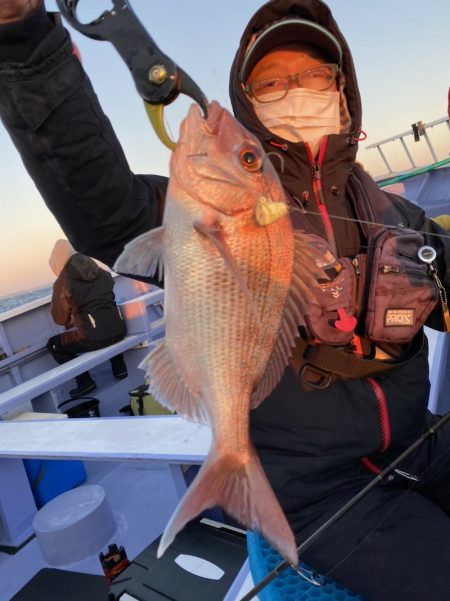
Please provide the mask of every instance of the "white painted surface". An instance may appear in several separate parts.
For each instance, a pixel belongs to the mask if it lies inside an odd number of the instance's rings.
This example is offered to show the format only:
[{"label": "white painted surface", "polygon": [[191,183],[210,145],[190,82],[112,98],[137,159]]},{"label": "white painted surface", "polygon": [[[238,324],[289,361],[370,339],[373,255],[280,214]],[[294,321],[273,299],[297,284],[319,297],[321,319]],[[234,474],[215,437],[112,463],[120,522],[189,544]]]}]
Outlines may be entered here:
[{"label": "white painted surface", "polygon": [[0,422],[0,458],[38,458],[100,460],[128,460],[143,459],[167,462],[201,463],[207,455],[211,441],[211,432],[209,427],[189,422],[178,416],[165,416],[71,419],[65,420]]},{"label": "white painted surface", "polygon": [[[110,542],[124,547],[131,561],[159,536],[173,512],[179,500],[178,492],[174,489],[172,477],[167,465],[158,466],[144,462],[133,463],[129,462],[119,464],[90,462],[86,465],[88,472],[87,484],[95,483],[101,485],[105,490],[117,524],[117,529]],[[42,568],[55,566],[48,563],[42,553],[36,537],[13,556],[0,552],[0,601],[8,601]],[[58,567],[66,570],[99,575],[103,573],[97,553],[84,560]],[[102,551],[107,552],[107,544]]]},{"label": "white painted surface", "polygon": [[117,354],[127,351],[148,340],[150,336],[149,332],[139,333],[140,334],[129,335],[120,341],[112,345],[97,350],[84,353],[73,359],[63,364],[48,370],[0,394],[0,414],[6,415],[10,412],[15,410],[21,403],[29,401],[46,392],[51,390],[83,372],[96,366],[106,361]]},{"label": "white painted surface", "polygon": [[426,327],[425,332],[428,340],[429,350],[429,354],[428,358],[430,369],[430,383],[431,383],[428,407],[432,413],[439,413],[440,398],[443,385],[447,361],[449,341],[450,339],[448,334],[443,332],[439,332]]}]

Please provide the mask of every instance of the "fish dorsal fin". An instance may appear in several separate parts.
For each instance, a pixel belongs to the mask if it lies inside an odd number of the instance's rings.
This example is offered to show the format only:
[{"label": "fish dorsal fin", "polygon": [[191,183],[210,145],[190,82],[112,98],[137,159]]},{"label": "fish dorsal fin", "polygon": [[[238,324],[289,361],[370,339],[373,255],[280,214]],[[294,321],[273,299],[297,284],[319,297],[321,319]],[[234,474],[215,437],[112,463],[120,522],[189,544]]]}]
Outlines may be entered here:
[{"label": "fish dorsal fin", "polygon": [[310,289],[318,286],[318,279],[329,279],[323,270],[319,268],[316,261],[317,253],[312,245],[308,243],[307,236],[295,230],[294,235],[294,266],[291,283],[284,309],[279,334],[271,358],[264,375],[254,392],[251,399],[251,409],[256,408],[273,390],[279,382],[292,354],[292,348],[295,347],[294,337],[298,336],[298,327],[304,325],[304,317],[308,303],[318,303]]},{"label": "fish dorsal fin", "polygon": [[216,248],[222,257],[227,267],[234,278],[237,284],[243,293],[250,306],[258,324],[260,324],[260,318],[255,304],[245,281],[241,273],[230,249],[223,235],[223,231],[219,224],[207,225],[199,221],[194,223],[194,228],[200,233],[208,238]]},{"label": "fish dorsal fin", "polygon": [[156,347],[140,364],[139,368],[144,369],[149,376],[149,390],[160,403],[169,409],[175,411],[189,420],[202,423],[208,423],[208,417],[205,411],[198,395],[191,391],[176,369],[169,349],[165,341],[161,341]]},{"label": "fish dorsal fin", "polygon": [[123,251],[113,266],[114,271],[118,273],[146,276],[153,277],[158,270],[158,278],[162,281],[163,273],[163,240],[165,228],[162,226],[153,229],[137,237],[126,245]]}]

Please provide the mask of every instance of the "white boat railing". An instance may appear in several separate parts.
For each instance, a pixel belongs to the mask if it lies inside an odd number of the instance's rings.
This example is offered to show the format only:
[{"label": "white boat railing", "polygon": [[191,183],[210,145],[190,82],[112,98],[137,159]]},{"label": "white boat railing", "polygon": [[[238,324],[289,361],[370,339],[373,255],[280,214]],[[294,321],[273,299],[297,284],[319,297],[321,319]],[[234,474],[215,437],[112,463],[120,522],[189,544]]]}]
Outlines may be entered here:
[{"label": "white boat railing", "polygon": [[446,124],[450,132],[450,118],[447,116],[428,123],[420,121],[411,125],[411,129],[401,133],[366,146],[366,150],[373,149],[377,149],[389,173],[395,173],[381,147],[386,144],[399,140],[406,155],[413,169],[418,168],[405,141],[408,137],[412,136],[415,142],[420,142],[422,138],[425,140],[432,157],[434,163],[438,163],[438,158],[429,136],[426,130],[441,125]]}]

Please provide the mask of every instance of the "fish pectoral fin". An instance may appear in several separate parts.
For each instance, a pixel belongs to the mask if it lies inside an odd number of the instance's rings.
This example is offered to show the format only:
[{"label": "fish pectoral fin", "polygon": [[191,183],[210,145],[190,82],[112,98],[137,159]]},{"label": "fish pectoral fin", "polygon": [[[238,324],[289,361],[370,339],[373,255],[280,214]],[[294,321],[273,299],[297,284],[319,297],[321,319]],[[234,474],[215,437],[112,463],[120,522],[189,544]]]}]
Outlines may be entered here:
[{"label": "fish pectoral fin", "polygon": [[118,273],[146,276],[153,277],[158,270],[158,278],[162,281],[163,271],[163,240],[165,228],[162,226],[151,230],[137,237],[127,244],[112,268]]},{"label": "fish pectoral fin", "polygon": [[200,399],[195,393],[191,391],[180,374],[176,370],[172,356],[165,341],[161,341],[156,347],[140,364],[139,368],[145,370],[149,377],[149,391],[156,399],[160,403],[167,408],[176,412],[189,420],[201,423],[208,423],[208,417],[204,410]]},{"label": "fish pectoral fin", "polygon": [[231,274],[244,295],[250,306],[258,325],[262,323],[255,304],[249,290],[223,234],[222,229],[218,223],[208,225],[200,221],[196,221],[193,226],[199,233],[207,237],[219,252]]},{"label": "fish pectoral fin", "polygon": [[308,242],[307,237],[299,231],[294,231],[294,266],[291,283],[285,305],[279,333],[269,362],[262,378],[251,397],[251,409],[256,408],[274,389],[279,382],[292,356],[299,327],[305,325],[305,314],[309,305],[318,305],[317,299],[314,295],[314,288],[319,287],[318,278],[328,280],[328,276],[318,265],[319,256],[313,246]]},{"label": "fish pectoral fin", "polygon": [[239,452],[220,453],[214,445],[195,479],[188,489],[166,527],[158,547],[157,554],[158,559],[162,556],[177,534],[187,523],[207,508],[219,506],[247,528],[258,531],[290,564],[297,565],[298,561],[295,538],[279,503],[266,477],[255,451],[252,449],[249,457]]}]

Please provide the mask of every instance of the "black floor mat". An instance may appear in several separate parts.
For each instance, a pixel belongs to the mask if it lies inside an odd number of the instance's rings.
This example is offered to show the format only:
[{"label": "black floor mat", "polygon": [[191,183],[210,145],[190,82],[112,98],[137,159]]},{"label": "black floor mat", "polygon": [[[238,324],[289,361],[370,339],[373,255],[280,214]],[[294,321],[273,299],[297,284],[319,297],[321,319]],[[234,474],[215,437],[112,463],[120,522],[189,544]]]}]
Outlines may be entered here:
[{"label": "black floor mat", "polygon": [[55,569],[45,568],[36,574],[31,581],[14,596],[10,601],[107,601],[109,589],[103,576],[99,576],[87,574],[66,571]]},{"label": "black floor mat", "polygon": [[[134,559],[131,563],[111,584],[111,590],[119,600],[125,592],[133,598],[143,601],[222,601],[233,583],[247,556],[246,539],[244,535],[219,524],[215,525],[194,521],[184,527],[160,560],[156,556],[159,539],[155,541]],[[210,562],[222,570],[222,575],[218,580],[199,576],[183,569],[176,560],[181,555],[192,555]]]}]

